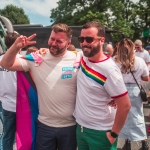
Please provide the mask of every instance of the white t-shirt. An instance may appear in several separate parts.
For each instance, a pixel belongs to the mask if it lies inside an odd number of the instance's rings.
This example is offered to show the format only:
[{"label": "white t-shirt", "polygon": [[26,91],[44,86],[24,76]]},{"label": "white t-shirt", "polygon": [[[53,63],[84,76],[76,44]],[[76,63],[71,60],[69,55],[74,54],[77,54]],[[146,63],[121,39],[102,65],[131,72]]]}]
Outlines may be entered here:
[{"label": "white t-shirt", "polygon": [[[8,110],[6,111],[16,112],[16,93],[17,83],[16,76],[16,72],[12,71],[9,71],[5,69],[0,66],[0,100],[2,101],[2,105],[3,109]],[[4,55],[0,56],[0,60],[1,60],[3,56]]]},{"label": "white t-shirt", "polygon": [[126,94],[127,94],[127,90],[123,81],[123,79],[120,71],[113,61],[109,56],[108,58],[104,60],[99,62],[93,62],[89,60],[85,57],[83,55],[83,59],[81,59],[81,67],[78,73],[77,78],[77,90],[76,105],[74,113],[77,123],[84,127],[97,130],[107,130],[111,129],[114,122],[115,114],[116,110],[113,108],[108,106],[108,103],[114,98],[120,97]]},{"label": "white t-shirt", "polygon": [[[141,84],[141,79],[142,75],[144,78],[144,76],[148,76],[149,74],[148,68],[146,64],[142,58],[138,57],[135,56],[135,68],[133,73],[138,83]],[[136,83],[131,73],[123,73],[122,75],[125,83]],[[115,62],[118,67],[121,68],[121,65],[119,63]]]},{"label": "white t-shirt", "polygon": [[49,51],[48,51],[46,55],[45,56],[41,56],[43,60],[43,61],[39,66],[33,62],[25,60],[26,59],[19,59],[25,71],[31,71],[32,76],[37,88],[38,95],[39,115],[38,117],[39,121],[48,126],[57,127],[64,127],[74,125],[76,124],[75,120],[73,116],[73,112],[75,107],[76,89],[76,83],[77,69],[74,69],[73,65],[76,59],[76,54],[69,51],[66,52],[63,56],[57,57],[52,56]]},{"label": "white t-shirt", "polygon": [[147,63],[149,63],[150,61],[150,59],[148,51],[147,51],[143,49],[141,52],[137,51],[135,51],[135,55],[141,58]]}]

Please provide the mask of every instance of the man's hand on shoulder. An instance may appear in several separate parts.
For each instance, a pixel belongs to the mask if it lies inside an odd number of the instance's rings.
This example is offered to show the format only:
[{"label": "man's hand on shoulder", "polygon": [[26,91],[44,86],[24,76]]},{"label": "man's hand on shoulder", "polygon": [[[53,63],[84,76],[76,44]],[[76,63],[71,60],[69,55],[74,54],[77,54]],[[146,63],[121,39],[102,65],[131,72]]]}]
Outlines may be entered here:
[{"label": "man's hand on shoulder", "polygon": [[49,51],[47,48],[40,48],[39,50],[34,53],[39,54],[43,56]]}]

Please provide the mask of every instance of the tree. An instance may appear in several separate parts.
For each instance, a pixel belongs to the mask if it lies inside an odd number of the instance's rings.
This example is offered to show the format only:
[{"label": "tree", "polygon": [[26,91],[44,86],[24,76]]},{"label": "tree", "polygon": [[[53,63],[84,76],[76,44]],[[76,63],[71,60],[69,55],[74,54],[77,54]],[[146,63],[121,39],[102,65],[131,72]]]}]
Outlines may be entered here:
[{"label": "tree", "polygon": [[114,36],[114,38],[116,42],[121,40],[122,36],[120,33],[123,33],[125,37],[129,37],[133,41],[137,38],[142,38],[141,36],[143,31],[144,31],[148,28],[150,28],[150,0],[139,0],[139,2],[133,4],[133,0],[119,0],[121,1],[115,0],[59,0],[58,5],[58,7],[51,10],[51,16],[49,17],[53,18],[53,21],[69,24],[67,25],[81,25],[89,21],[95,20],[100,22],[105,25],[110,29],[119,31],[119,34]]},{"label": "tree", "polygon": [[132,37],[134,31],[130,28],[131,26],[129,19],[130,17],[131,8],[133,4],[130,0],[120,0],[122,1],[114,0],[113,1],[107,0],[60,0],[58,3],[58,7],[51,10],[51,18],[54,18],[54,21],[65,23],[69,25],[81,25],[89,21],[95,20],[100,22],[105,25],[110,29],[114,29],[115,30],[120,31],[118,35],[116,35],[114,39],[115,39],[117,43],[122,37],[122,33],[121,35],[120,32],[123,32],[126,37]]},{"label": "tree", "polygon": [[144,42],[146,46],[148,42],[148,38],[150,38],[150,37],[144,37],[142,36],[142,32],[149,28],[150,28],[150,2],[149,0],[139,0],[138,4],[137,2],[134,9],[134,15],[132,15],[132,27],[135,32],[134,33],[134,39],[141,38],[143,38],[143,42]]},{"label": "tree", "polygon": [[[130,0],[123,0],[117,1],[119,0],[114,0],[110,2],[109,14],[111,15],[108,15],[108,27],[121,32],[124,34],[124,37],[128,37],[132,39],[133,39],[134,31],[132,28],[132,21],[131,16],[132,16],[134,11],[133,9],[135,4]],[[114,34],[114,40],[115,38],[116,42],[121,40],[122,36],[121,33],[119,36],[119,33],[116,37]]]},{"label": "tree", "polygon": [[25,13],[23,9],[16,6],[11,5],[7,5],[4,9],[0,9],[0,15],[1,15],[9,19],[12,23],[13,24],[28,24],[30,23],[29,19],[27,15],[25,15]]},{"label": "tree", "polygon": [[51,10],[51,16],[49,16],[53,19],[54,23],[55,21],[58,22],[65,23],[69,25],[81,25],[88,21],[95,20],[100,21],[100,19],[102,23],[104,23],[106,22],[106,18],[105,13],[107,10],[109,0],[60,0],[60,1],[56,3],[58,3],[58,7]]}]

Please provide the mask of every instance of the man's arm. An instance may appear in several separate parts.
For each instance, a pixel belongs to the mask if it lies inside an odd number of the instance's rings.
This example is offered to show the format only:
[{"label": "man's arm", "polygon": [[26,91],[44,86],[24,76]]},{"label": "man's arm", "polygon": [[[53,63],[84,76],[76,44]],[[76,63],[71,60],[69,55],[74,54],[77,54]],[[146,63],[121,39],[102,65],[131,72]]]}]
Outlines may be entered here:
[{"label": "man's arm", "polygon": [[144,81],[149,81],[149,76],[145,76],[140,78],[143,80]]},{"label": "man's arm", "polygon": [[14,43],[7,51],[3,57],[1,61],[1,66],[6,69],[10,70],[19,71],[24,71],[24,70],[18,58],[16,58],[16,56],[21,49],[29,45],[35,44],[37,42],[33,41],[30,41],[37,35],[35,34],[32,35],[28,37],[24,36],[22,36],[18,37]]},{"label": "man's arm", "polygon": [[[117,105],[117,109],[115,118],[114,123],[112,128],[112,132],[114,132],[118,135],[123,127],[127,118],[127,116],[131,106],[130,100],[128,94],[125,95],[121,97],[117,98],[114,99]],[[108,133],[107,131],[107,136],[111,143],[115,143],[114,142],[116,139],[111,136],[109,131]]]}]

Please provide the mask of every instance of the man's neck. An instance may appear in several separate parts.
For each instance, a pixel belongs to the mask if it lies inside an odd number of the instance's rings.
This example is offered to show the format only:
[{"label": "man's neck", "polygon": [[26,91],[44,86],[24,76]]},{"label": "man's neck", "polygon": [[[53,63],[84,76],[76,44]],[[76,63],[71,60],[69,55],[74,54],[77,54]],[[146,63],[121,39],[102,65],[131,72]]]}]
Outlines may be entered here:
[{"label": "man's neck", "polygon": [[89,57],[89,60],[96,62],[98,62],[106,59],[108,57],[102,52],[104,51],[100,51],[100,52],[93,56],[94,57]]},{"label": "man's neck", "polygon": [[66,51],[67,53],[67,48],[65,51],[57,55],[53,55],[51,52],[52,56],[56,57],[60,57],[64,55],[65,55]]}]

